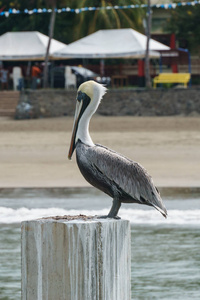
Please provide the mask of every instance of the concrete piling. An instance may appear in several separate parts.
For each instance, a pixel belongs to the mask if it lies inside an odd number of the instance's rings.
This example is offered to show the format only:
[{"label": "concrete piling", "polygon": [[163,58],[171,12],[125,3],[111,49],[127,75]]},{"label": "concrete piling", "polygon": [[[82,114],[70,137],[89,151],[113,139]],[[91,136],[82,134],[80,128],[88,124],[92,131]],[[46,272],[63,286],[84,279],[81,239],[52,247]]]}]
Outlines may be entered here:
[{"label": "concrete piling", "polygon": [[22,300],[126,300],[130,300],[130,239],[130,226],[129,221],[123,220],[89,218],[74,218],[68,219],[60,217],[61,218],[49,218],[22,222]]}]

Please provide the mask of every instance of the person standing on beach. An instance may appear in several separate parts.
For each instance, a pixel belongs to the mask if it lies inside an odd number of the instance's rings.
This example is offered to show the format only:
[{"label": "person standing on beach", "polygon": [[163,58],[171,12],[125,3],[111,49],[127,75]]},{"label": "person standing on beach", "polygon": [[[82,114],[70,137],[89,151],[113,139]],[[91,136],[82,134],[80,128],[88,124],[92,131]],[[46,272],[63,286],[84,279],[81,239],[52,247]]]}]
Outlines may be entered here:
[{"label": "person standing on beach", "polygon": [[9,71],[2,66],[0,66],[0,76],[1,86],[2,90],[6,90],[4,89],[8,90],[9,73]]},{"label": "person standing on beach", "polygon": [[37,63],[35,63],[33,67],[32,65],[31,73],[32,79],[32,89],[37,89],[38,85],[39,87],[41,74],[41,69],[39,68],[39,64]]}]

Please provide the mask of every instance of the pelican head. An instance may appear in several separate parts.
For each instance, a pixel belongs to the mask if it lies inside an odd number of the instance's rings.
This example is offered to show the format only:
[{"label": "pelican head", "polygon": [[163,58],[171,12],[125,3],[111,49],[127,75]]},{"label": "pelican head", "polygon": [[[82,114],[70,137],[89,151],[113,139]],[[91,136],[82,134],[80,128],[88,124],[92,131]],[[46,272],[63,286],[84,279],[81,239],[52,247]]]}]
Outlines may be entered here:
[{"label": "pelican head", "polygon": [[85,144],[91,146],[95,146],[89,134],[89,122],[92,116],[97,109],[103,96],[106,92],[107,89],[102,85],[92,80],[82,83],[78,90],[77,95],[76,102],[77,100],[76,106],[72,135],[69,152],[68,157],[70,160],[76,147],[77,140],[79,140]]}]

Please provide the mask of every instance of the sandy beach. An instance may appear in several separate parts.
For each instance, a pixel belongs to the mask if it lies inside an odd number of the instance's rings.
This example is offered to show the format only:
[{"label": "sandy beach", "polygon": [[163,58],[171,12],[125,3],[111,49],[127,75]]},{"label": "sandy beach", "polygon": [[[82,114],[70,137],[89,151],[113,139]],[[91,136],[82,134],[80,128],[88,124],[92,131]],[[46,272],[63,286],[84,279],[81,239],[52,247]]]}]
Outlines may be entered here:
[{"label": "sandy beach", "polygon": [[[152,176],[155,183],[158,187],[200,187],[200,118],[196,117],[107,117],[95,115],[92,120],[90,126],[91,136],[94,142],[102,144],[138,162],[144,166]],[[72,117],[44,119],[26,120],[18,121],[2,117],[0,120],[0,188],[19,187],[83,187],[89,185],[81,175],[77,166],[74,154],[71,162],[67,157],[70,140],[73,121]]]}]

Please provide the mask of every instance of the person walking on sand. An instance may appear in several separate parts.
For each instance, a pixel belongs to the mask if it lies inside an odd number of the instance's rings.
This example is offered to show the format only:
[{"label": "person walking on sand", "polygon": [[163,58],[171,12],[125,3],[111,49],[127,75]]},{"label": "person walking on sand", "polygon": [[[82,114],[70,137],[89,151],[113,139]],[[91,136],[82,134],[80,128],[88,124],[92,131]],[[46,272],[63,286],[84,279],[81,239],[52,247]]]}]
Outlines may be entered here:
[{"label": "person walking on sand", "polygon": [[0,66],[0,74],[1,88],[2,90],[6,90],[4,89],[8,90],[9,72],[9,71],[2,66]]},{"label": "person walking on sand", "polygon": [[33,67],[32,65],[31,73],[32,79],[32,89],[37,89],[38,86],[40,82],[41,70],[39,67],[39,64],[37,63],[35,63]]}]

